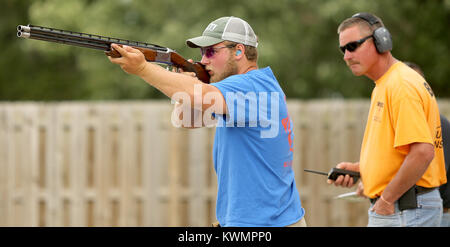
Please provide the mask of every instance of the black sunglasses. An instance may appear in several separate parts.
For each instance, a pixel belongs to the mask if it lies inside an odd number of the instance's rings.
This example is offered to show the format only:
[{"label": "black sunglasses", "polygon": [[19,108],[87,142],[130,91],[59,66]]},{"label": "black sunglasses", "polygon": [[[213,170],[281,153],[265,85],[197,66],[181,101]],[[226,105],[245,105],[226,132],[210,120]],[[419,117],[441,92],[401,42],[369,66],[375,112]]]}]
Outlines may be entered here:
[{"label": "black sunglasses", "polygon": [[359,47],[368,39],[372,37],[372,35],[370,35],[368,36],[363,38],[359,40],[347,43],[346,45],[342,46],[339,47],[342,53],[345,54],[345,50],[348,50],[349,52],[353,52]]}]

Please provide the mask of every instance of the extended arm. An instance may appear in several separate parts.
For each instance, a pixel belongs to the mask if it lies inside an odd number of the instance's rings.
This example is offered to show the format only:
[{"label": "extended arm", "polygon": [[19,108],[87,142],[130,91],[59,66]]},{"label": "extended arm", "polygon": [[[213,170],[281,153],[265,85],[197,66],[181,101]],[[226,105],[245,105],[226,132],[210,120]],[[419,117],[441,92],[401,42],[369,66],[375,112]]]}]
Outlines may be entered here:
[{"label": "extended arm", "polygon": [[[195,108],[203,112],[212,107],[214,112],[221,114],[226,114],[226,107],[224,98],[221,92],[215,87],[209,84],[202,83],[201,81],[194,77],[179,73],[168,71],[158,65],[146,62],[144,55],[138,50],[128,46],[119,47],[118,45],[112,43],[112,47],[120,53],[122,57],[116,58],[108,57],[111,62],[119,65],[125,72],[139,76],[148,83],[166,95],[170,98],[173,98],[177,96],[176,94],[186,94],[190,101],[192,108]],[[212,96],[212,101],[203,102],[204,96],[207,95]]]}]

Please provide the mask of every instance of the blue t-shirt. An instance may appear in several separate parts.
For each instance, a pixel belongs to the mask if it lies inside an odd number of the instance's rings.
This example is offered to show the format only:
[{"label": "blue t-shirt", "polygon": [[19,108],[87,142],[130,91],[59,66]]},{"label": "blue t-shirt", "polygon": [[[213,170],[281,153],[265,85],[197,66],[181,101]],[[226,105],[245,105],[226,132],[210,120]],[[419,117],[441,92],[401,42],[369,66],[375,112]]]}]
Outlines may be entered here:
[{"label": "blue t-shirt", "polygon": [[225,98],[228,110],[228,115],[214,115],[218,119],[213,150],[213,159],[218,181],[218,193],[216,213],[219,223],[223,226],[284,226],[292,224],[300,220],[304,215],[294,178],[294,173],[292,169],[293,151],[293,126],[287,111],[285,96],[271,69],[267,68],[249,71],[245,74],[233,75],[219,82],[211,84],[219,89]]}]

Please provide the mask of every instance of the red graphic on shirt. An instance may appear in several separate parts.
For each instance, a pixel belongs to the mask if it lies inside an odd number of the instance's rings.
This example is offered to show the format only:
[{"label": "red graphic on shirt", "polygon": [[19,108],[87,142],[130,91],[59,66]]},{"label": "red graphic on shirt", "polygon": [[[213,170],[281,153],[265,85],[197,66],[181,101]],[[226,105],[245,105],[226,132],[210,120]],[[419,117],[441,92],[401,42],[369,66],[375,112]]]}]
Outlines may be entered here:
[{"label": "red graphic on shirt", "polygon": [[290,161],[284,162],[283,168],[284,167],[291,167],[293,162],[292,160]]},{"label": "red graphic on shirt", "polygon": [[[291,135],[292,131],[291,122],[289,115],[289,113],[287,113],[287,117],[282,119],[282,124],[286,133],[288,134],[288,140],[290,149],[289,149],[292,153],[293,151],[293,143]],[[286,96],[284,96],[284,100],[286,104]]]},{"label": "red graphic on shirt", "polygon": [[[287,112],[287,117],[282,119],[282,121],[281,121],[285,131],[288,135],[289,149],[290,152],[293,152],[293,141],[291,136],[292,132],[291,120],[288,113]],[[292,160],[290,161],[284,162],[283,166],[286,167],[291,167],[292,165]],[[284,100],[287,106],[286,100],[286,96],[284,96]]]},{"label": "red graphic on shirt", "polygon": [[286,116],[288,117],[282,119],[282,124],[286,133],[288,134],[288,140],[290,149],[289,149],[292,153],[293,151],[293,143],[291,135],[292,131],[291,122],[289,116]]}]

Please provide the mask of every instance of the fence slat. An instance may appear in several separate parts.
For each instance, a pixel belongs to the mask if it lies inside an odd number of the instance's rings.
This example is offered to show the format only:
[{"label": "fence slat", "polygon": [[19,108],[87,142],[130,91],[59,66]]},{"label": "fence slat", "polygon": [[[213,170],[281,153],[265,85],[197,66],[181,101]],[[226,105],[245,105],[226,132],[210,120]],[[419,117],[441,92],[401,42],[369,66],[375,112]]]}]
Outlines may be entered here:
[{"label": "fence slat", "polygon": [[9,204],[9,200],[8,191],[9,193],[8,183],[9,179],[8,178],[9,173],[8,172],[8,157],[9,153],[8,136],[9,131],[8,130],[8,124],[7,107],[1,107],[0,110],[0,199],[1,197],[0,204],[0,226],[6,226],[8,221]]},{"label": "fence slat", "polygon": [[189,169],[189,186],[190,190],[189,197],[190,202],[188,214],[189,218],[189,226],[208,226],[207,211],[208,188],[206,183],[207,175],[205,167],[212,164],[207,163],[205,158],[209,147],[205,144],[208,137],[208,132],[200,129],[197,129],[189,131],[189,140],[188,144],[189,154],[189,159],[186,165]]}]

